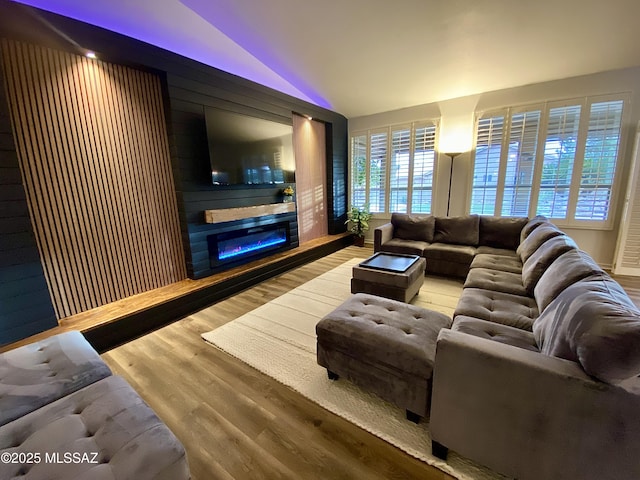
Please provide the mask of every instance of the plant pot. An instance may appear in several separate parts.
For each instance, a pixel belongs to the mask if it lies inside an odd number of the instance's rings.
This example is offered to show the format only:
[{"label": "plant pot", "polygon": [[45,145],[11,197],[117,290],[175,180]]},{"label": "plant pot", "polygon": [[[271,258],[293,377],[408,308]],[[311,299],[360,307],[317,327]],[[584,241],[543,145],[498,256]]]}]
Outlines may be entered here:
[{"label": "plant pot", "polygon": [[365,239],[365,237],[363,236],[354,235],[354,245],[360,247],[364,247]]},{"label": "plant pot", "polygon": [[285,195],[284,197],[283,195],[283,203],[289,203],[293,202],[293,196],[289,196]]}]

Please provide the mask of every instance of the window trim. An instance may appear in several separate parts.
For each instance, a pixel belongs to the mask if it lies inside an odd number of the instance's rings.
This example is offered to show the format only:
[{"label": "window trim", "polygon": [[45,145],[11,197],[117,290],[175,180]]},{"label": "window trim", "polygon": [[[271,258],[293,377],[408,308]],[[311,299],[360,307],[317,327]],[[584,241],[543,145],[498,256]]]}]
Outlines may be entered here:
[{"label": "window trim", "polygon": [[[499,176],[494,211],[494,215],[501,215],[504,195],[506,175],[506,160],[503,162],[503,152],[508,152],[509,138],[511,131],[511,119],[514,114],[540,109],[541,112],[531,193],[528,214],[530,218],[536,215],[544,163],[540,158],[544,158],[544,149],[549,127],[549,112],[553,108],[577,105],[581,106],[575,158],[583,161],[574,161],[570,186],[566,218],[552,218],[553,223],[561,227],[577,229],[612,230],[623,185],[622,176],[627,155],[627,145],[629,134],[629,122],[631,106],[631,94],[627,92],[584,96],[566,99],[524,104],[475,112],[474,117],[473,138],[467,187],[469,200],[466,206],[466,214],[470,213],[472,200],[476,151],[478,138],[478,124],[481,119],[497,116],[504,116],[505,131],[502,138]],[[584,220],[575,218],[578,197],[580,188],[586,142],[589,126],[589,117],[592,104],[610,101],[623,101],[623,107],[620,131],[620,137],[614,177],[611,186],[611,196],[608,213],[606,220]]]}]

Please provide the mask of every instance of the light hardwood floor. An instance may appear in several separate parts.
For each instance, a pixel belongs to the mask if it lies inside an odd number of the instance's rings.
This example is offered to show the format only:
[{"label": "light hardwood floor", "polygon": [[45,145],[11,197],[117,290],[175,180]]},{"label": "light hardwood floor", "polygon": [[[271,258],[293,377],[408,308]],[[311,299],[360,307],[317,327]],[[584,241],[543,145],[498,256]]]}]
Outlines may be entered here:
[{"label": "light hardwood floor", "polygon": [[[206,313],[198,313],[104,353],[103,357],[116,374],[122,374],[168,425],[185,446],[194,480],[224,479],[413,479],[440,480],[452,477],[407,455],[396,448],[322,408],[281,384],[204,342],[200,335],[240,316],[354,257],[365,258],[373,253],[371,248],[348,247],[340,251],[271,279],[219,303]],[[444,302],[431,302],[431,307],[447,311],[452,301],[443,295]]]},{"label": "light hardwood floor", "polygon": [[[185,446],[194,480],[227,479],[410,479],[443,480],[451,477],[407,455],[383,441],[325,410],[274,380],[205,343],[200,335],[240,316],[354,257],[364,258],[372,254],[372,248],[349,247],[324,258],[271,279],[217,304],[214,309],[198,313],[104,353],[103,358],[117,374],[123,375],[168,425]],[[427,279],[422,291],[432,293],[420,296],[422,306],[452,314],[462,282],[444,279],[434,282]],[[630,277],[616,277],[636,303],[640,303],[640,280]]]}]

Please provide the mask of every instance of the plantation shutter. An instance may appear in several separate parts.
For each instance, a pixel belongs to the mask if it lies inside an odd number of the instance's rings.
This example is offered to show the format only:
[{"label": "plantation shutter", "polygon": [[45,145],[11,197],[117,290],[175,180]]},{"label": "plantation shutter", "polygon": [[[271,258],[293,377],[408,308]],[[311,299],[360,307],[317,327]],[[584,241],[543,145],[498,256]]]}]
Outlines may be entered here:
[{"label": "plantation shutter", "polygon": [[392,130],[391,135],[390,178],[389,186],[390,190],[389,200],[390,202],[389,211],[407,213],[407,199],[408,195],[410,154],[411,150],[411,128],[404,128],[399,130]]},{"label": "plantation shutter", "polygon": [[411,212],[416,213],[431,213],[432,207],[433,176],[434,172],[435,145],[436,125],[429,125],[415,127],[414,142],[413,175],[411,201]]},{"label": "plantation shutter", "polygon": [[497,187],[499,178],[500,160],[504,130],[504,115],[485,118],[480,118],[477,123],[476,134],[476,144],[474,162],[472,194],[470,213],[475,214],[484,214],[493,215],[495,212]]},{"label": "plantation shutter", "polygon": [[608,215],[611,201],[612,188],[620,143],[623,101],[615,101],[595,103],[591,105],[587,138],[578,198],[576,209],[575,218],[579,220],[606,220]]},{"label": "plantation shutter", "polygon": [[639,188],[640,166],[640,124],[639,124],[635,139],[631,170],[625,198],[625,203],[612,271],[616,274],[621,275],[629,275],[640,276],[640,192]]},{"label": "plantation shutter", "polygon": [[581,109],[581,105],[574,105],[554,108],[550,109],[549,114],[548,126],[544,152],[543,167],[538,203],[537,214],[553,218],[566,219],[567,215],[573,168],[575,160],[578,133]]},{"label": "plantation shutter", "polygon": [[540,110],[515,113],[510,117],[509,144],[506,161],[505,181],[501,212],[501,216],[528,216],[533,180],[541,112]]},{"label": "plantation shutter", "polygon": [[367,177],[366,172],[367,160],[367,135],[363,135],[352,136],[351,147],[351,156],[352,160],[351,165],[351,205],[361,207],[366,204],[366,184]]},{"label": "plantation shutter", "polygon": [[386,131],[379,133],[375,133],[370,136],[370,161],[369,168],[370,172],[369,211],[373,213],[378,213],[385,212],[386,208],[386,177],[388,144],[388,135]]}]

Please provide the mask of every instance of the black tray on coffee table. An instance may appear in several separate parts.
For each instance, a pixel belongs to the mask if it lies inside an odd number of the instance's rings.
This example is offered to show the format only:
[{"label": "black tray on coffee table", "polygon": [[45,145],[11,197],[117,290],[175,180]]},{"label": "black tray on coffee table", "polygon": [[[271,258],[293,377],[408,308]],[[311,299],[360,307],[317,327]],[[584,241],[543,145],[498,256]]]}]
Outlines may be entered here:
[{"label": "black tray on coffee table", "polygon": [[378,252],[358,265],[361,267],[391,272],[402,273],[409,269],[421,256],[413,255],[399,254],[383,252]]}]

